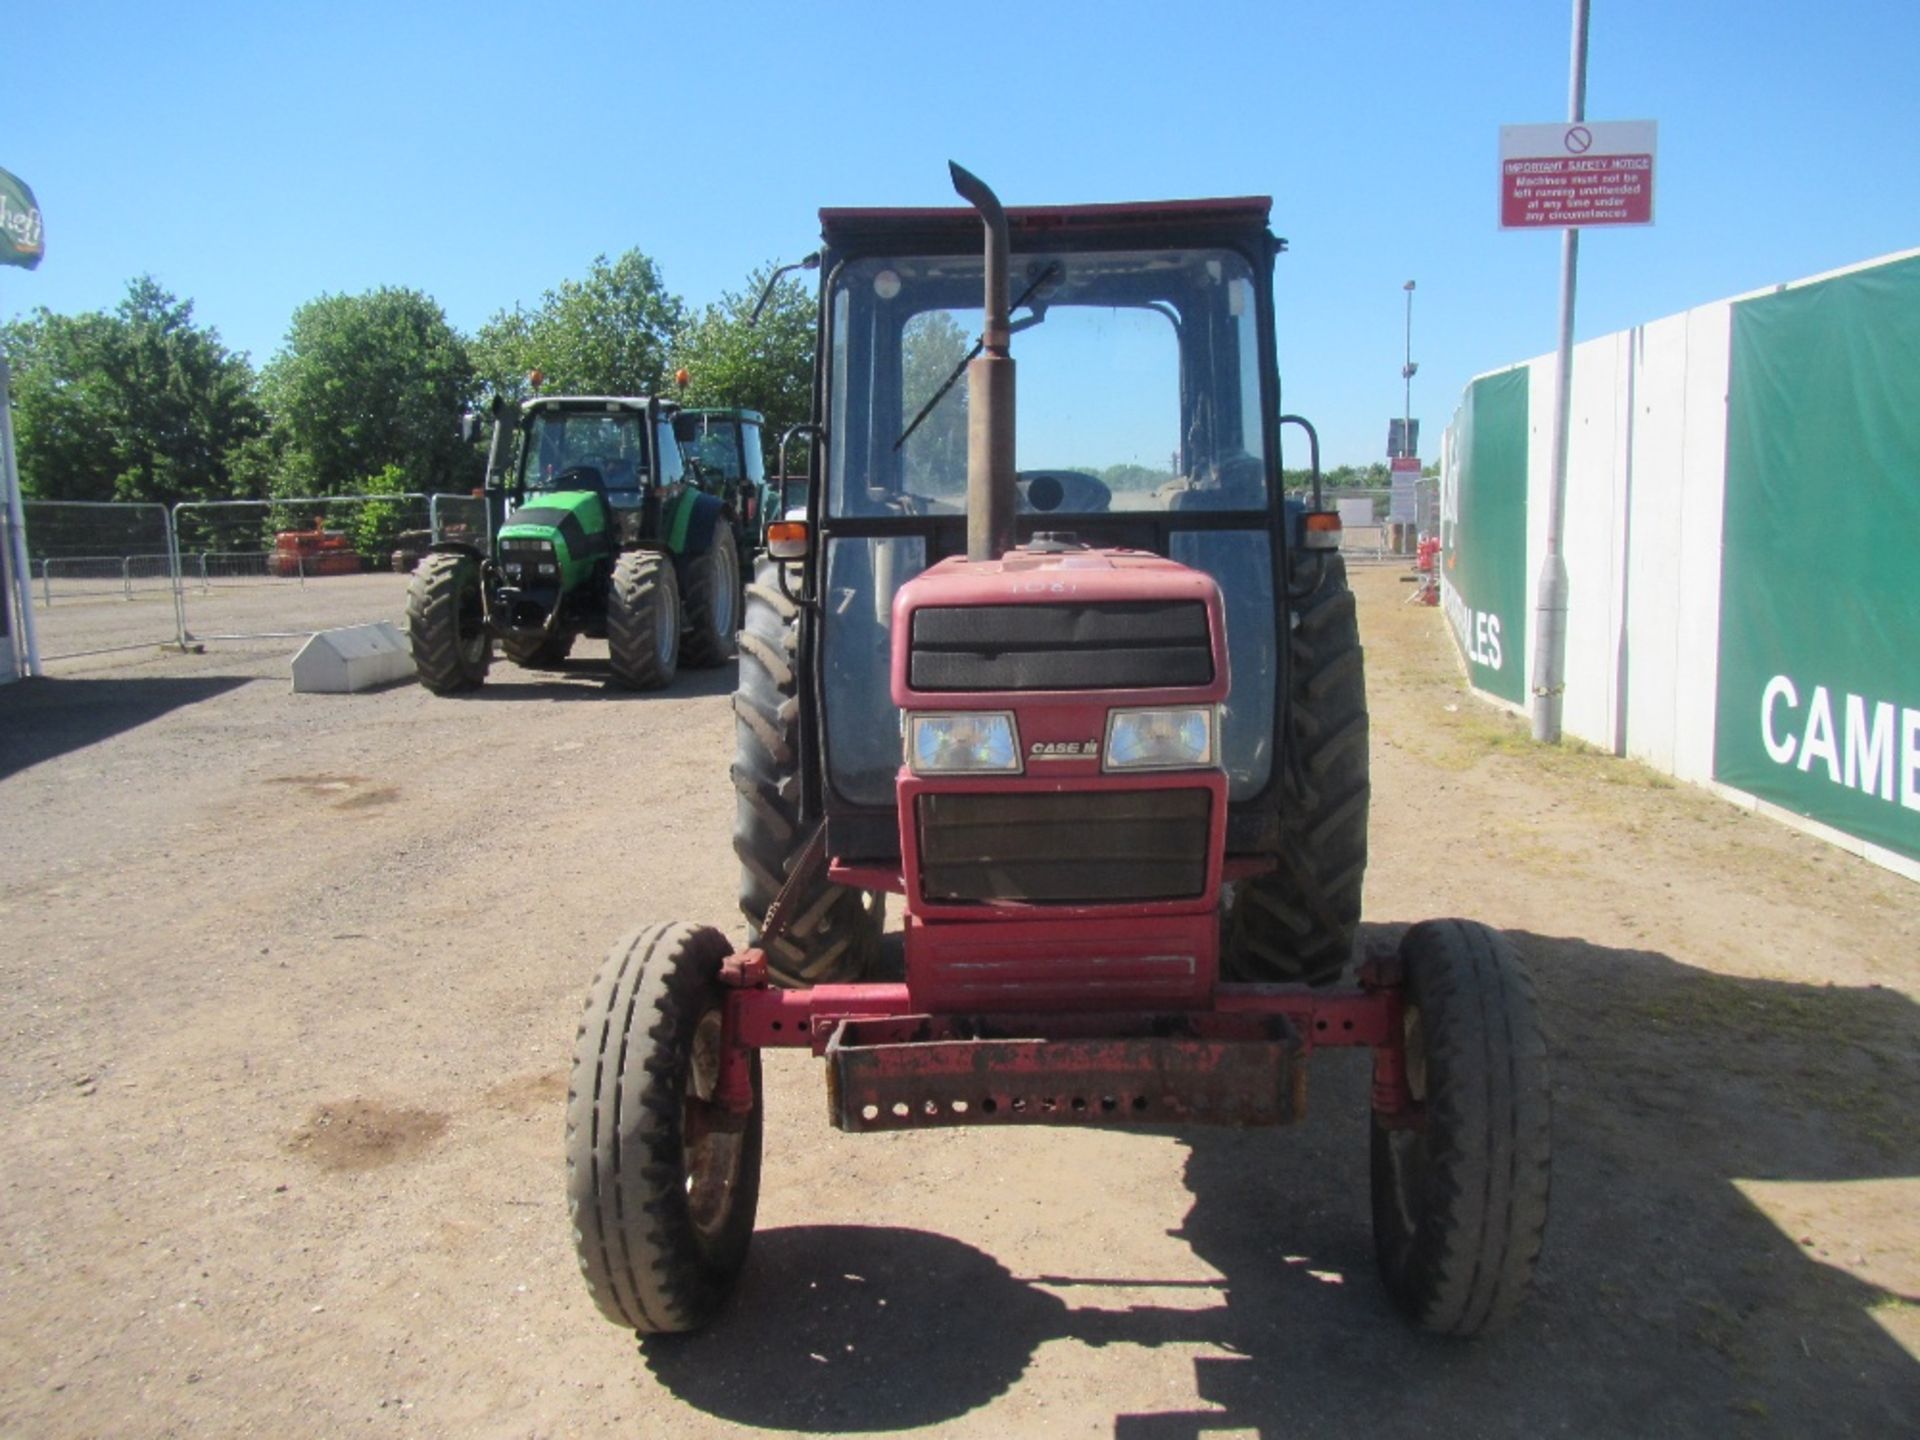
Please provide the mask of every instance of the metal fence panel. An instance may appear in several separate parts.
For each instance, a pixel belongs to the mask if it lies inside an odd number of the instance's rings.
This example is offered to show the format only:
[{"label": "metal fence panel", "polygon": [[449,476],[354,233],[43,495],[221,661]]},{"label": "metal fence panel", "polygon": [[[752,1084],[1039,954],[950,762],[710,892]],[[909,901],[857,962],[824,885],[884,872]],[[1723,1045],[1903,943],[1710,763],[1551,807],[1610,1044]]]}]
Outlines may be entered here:
[{"label": "metal fence panel", "polygon": [[180,642],[182,619],[173,578],[175,569],[167,507],[156,504],[23,500],[23,505],[34,615],[42,660],[70,659]]},{"label": "metal fence panel", "polygon": [[[452,502],[470,498],[412,493],[183,503],[173,509],[187,637],[195,641],[301,638],[321,629],[403,617],[407,574],[436,536],[437,525],[454,524]],[[449,520],[436,522],[440,501],[448,502]]]}]

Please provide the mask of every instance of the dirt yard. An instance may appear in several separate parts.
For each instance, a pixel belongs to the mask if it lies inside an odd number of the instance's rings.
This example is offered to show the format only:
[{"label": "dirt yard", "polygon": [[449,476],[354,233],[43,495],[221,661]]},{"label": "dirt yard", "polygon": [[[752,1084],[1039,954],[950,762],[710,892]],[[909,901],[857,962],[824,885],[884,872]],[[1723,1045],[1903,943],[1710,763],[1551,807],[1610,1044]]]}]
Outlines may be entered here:
[{"label": "dirt yard", "polygon": [[1414,1336],[1389,1311],[1373,1274],[1368,1222],[1364,1057],[1321,1057],[1309,1120],[1291,1133],[992,1131],[854,1138],[830,1130],[816,1063],[773,1055],[761,1228],[736,1306],[706,1335],[639,1345],[598,1318],[577,1275],[562,1192],[562,1101],[575,1012],[601,952],[638,920],[686,916],[741,931],[732,903],[729,671],[692,674],[657,698],[607,694],[594,646],[557,679],[501,667],[479,699],[440,701],[411,685],[357,698],[290,695],[285,642],[214,645],[197,657],[138,652],[57,666],[57,678],[0,690],[0,1081],[11,1120],[0,1137],[0,1434],[11,1436],[350,1435],[685,1437],[770,1432],[1044,1436],[1886,1436],[1920,1431],[1920,891],[1859,860],[1607,756],[1532,752],[1519,726],[1462,693],[1437,611],[1405,606],[1396,574],[1360,575],[1373,698],[1375,799],[1368,942],[1424,915],[1471,914],[1507,928],[1535,969],[1555,1044],[1555,1205],[1536,1295],[1513,1328],[1464,1346]]}]

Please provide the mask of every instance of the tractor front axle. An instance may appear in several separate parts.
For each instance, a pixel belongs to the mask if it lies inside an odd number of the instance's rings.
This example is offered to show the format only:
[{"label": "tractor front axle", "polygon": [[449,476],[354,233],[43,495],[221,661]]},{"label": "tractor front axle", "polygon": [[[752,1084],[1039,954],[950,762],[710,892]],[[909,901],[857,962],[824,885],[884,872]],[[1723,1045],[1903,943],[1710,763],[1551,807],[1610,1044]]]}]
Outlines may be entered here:
[{"label": "tractor front axle", "polygon": [[848,1132],[979,1124],[1149,1125],[1183,1123],[1246,1126],[1290,1123],[1305,1115],[1305,1062],[1317,1047],[1364,1047],[1373,1050],[1372,1108],[1390,1127],[1417,1123],[1418,1110],[1406,1082],[1401,986],[1368,967],[1354,989],[1221,983],[1210,1009],[1188,1011],[936,1014],[917,1007],[905,984],[824,985],[801,991],[770,986],[762,952],[752,949],[729,957],[721,973],[727,989],[722,1067],[716,1100],[722,1107],[744,1112],[754,1105],[752,1054],[760,1048],[806,1048],[827,1060],[830,1119]]}]

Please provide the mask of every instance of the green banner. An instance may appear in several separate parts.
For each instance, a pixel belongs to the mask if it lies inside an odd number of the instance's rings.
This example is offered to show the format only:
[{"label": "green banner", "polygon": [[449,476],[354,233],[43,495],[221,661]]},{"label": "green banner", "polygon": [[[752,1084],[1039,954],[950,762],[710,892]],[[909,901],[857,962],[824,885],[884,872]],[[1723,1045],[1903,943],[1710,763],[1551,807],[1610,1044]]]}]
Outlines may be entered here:
[{"label": "green banner", "polygon": [[1729,395],[1715,758],[1715,779],[1909,857],[1920,858],[1920,463],[1920,257],[1745,301],[1734,307]]},{"label": "green banner", "polygon": [[0,264],[36,269],[44,254],[44,229],[40,210],[30,188],[7,170],[0,169]]},{"label": "green banner", "polygon": [[1472,382],[1453,421],[1453,453],[1442,485],[1442,604],[1476,688],[1519,705],[1526,702],[1525,630],[1527,585],[1526,567],[1529,371],[1523,366]]}]

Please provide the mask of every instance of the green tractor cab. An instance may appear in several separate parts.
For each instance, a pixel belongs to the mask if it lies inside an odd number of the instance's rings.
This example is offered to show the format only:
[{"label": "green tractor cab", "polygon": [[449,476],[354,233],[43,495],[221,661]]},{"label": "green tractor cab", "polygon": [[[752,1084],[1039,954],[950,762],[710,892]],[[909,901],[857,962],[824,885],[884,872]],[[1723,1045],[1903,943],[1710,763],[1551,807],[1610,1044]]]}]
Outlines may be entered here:
[{"label": "green tractor cab", "polygon": [[[657,689],[670,683],[680,664],[711,667],[732,658],[740,608],[742,540],[750,532],[735,495],[699,465],[689,466],[674,435],[674,405],[646,397],[544,397],[523,403],[495,399],[486,484],[494,541],[443,540],[420,560],[409,587],[408,618],[412,650],[421,682],[438,694],[457,693],[485,682],[496,640],[514,663],[533,668],[559,667],[581,635],[608,640],[612,681],[626,689]],[[468,417],[468,434],[477,435],[478,417]]]},{"label": "green tractor cab", "polygon": [[[707,476],[716,478],[721,491],[737,498],[737,505],[757,543],[764,546],[766,524],[783,517],[782,481],[766,474],[764,443],[764,416],[758,411],[739,408],[699,408],[680,410],[674,417],[674,430],[683,452]],[[785,499],[786,510],[797,504],[804,511],[805,481],[797,478]]]}]

